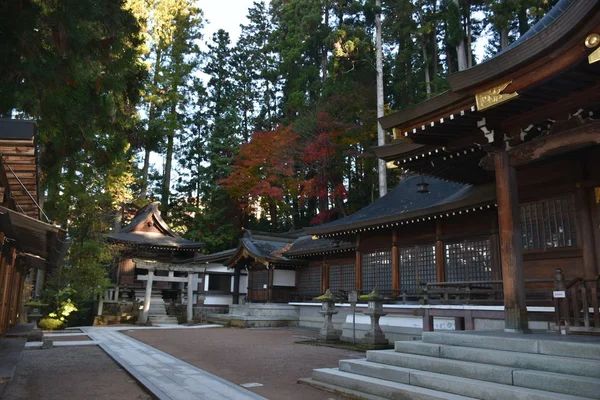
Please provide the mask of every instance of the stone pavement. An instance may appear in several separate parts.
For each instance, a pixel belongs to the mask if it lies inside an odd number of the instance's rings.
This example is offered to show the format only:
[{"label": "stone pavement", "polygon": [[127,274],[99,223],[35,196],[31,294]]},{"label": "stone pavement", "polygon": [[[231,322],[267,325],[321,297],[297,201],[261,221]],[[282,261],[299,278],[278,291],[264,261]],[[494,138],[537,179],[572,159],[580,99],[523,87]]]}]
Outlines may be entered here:
[{"label": "stone pavement", "polygon": [[152,347],[131,338],[118,331],[125,330],[148,329],[195,329],[208,327],[213,328],[218,326],[212,325],[190,327],[174,326],[144,327],[81,327],[80,329],[95,342],[111,357],[159,399],[180,400],[202,399],[211,400],[220,399],[243,400],[256,400],[265,398],[196,367]]}]

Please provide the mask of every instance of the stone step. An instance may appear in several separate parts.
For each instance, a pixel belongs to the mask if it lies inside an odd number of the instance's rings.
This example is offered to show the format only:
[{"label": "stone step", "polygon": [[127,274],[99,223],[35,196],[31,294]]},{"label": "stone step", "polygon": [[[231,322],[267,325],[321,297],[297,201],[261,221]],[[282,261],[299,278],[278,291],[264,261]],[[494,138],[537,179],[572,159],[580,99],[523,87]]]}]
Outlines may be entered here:
[{"label": "stone step", "polygon": [[494,350],[478,348],[455,346],[440,346],[440,357],[448,359],[465,361],[477,363],[497,365],[511,367],[514,369],[522,369],[535,370],[573,375],[585,376],[595,378],[600,378],[600,361],[587,359],[525,353],[521,353],[510,351]]},{"label": "stone step", "polygon": [[[550,392],[551,398],[557,398],[553,395],[562,394],[576,396],[582,396],[586,398],[597,398],[600,393],[600,380],[596,379],[537,371],[517,370],[513,372],[513,382],[501,384],[501,386],[510,386],[523,388],[536,389],[546,392]],[[456,374],[436,373],[434,369],[425,370],[400,367],[389,365],[384,365],[365,360],[341,360],[339,369],[342,371],[407,384],[415,384],[416,377],[423,372],[429,374],[423,379],[428,379],[431,373],[438,375],[436,379],[448,379],[452,380],[456,377],[464,378]],[[477,381],[482,385],[487,385],[490,381],[465,378],[473,386]],[[524,398],[531,394],[540,395],[539,393],[524,391]],[[513,397],[513,391],[509,389],[508,393]],[[455,391],[453,393],[464,394],[466,393]],[[500,393],[506,392],[506,387]]]},{"label": "stone step", "polygon": [[165,325],[170,324],[176,325],[179,323],[178,322],[177,318],[173,317],[151,317],[153,316],[149,317],[149,321],[153,324],[161,324]]},{"label": "stone step", "polygon": [[380,351],[367,351],[367,356],[366,360],[370,362],[383,364],[406,368],[413,370],[420,370],[485,381],[512,385],[513,381],[513,368],[503,366],[491,365],[469,362],[459,362],[449,359],[431,357],[415,354],[405,354],[399,353],[393,350],[382,350]]},{"label": "stone step", "polygon": [[558,334],[536,333],[518,336],[514,334],[498,332],[438,332],[423,332],[423,342],[433,344],[472,347],[516,352],[570,357],[596,360],[600,360],[600,338],[588,336],[562,336]]},{"label": "stone step", "polygon": [[387,399],[402,400],[468,400],[473,398],[448,393],[404,384],[376,378],[363,376],[342,371],[336,368],[326,369],[317,369],[313,370],[312,380],[322,382],[339,388],[340,393],[345,389],[377,396]]},{"label": "stone step", "polygon": [[513,372],[514,385],[524,387],[562,393],[566,394],[591,398],[600,398],[600,379],[547,372],[526,370],[518,370]]}]

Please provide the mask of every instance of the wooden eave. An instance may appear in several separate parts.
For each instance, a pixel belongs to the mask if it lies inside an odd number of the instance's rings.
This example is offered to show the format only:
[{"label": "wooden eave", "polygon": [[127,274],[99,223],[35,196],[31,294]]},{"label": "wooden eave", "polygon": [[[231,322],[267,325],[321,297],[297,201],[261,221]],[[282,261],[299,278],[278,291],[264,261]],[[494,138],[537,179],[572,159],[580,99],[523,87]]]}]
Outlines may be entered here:
[{"label": "wooden eave", "polygon": [[[546,84],[560,81],[559,77],[573,70],[576,66],[587,63],[586,59],[591,50],[585,47],[584,40],[588,34],[600,31],[600,3],[596,0],[592,1],[587,0],[573,2],[555,22],[526,40],[485,62],[467,70],[450,75],[451,90],[408,109],[381,118],[379,122],[384,129],[393,129],[396,137],[403,136],[403,140],[421,144],[436,145],[447,145],[451,140],[477,132],[477,126],[473,122],[485,117],[492,121],[503,121],[540,107],[544,107],[553,100],[573,91],[565,78],[559,83],[565,87],[566,93],[559,87],[554,96],[548,96],[537,90],[545,85],[546,94],[553,89]],[[503,83],[511,82],[501,93],[505,94],[517,92],[520,96],[506,103],[487,110],[480,111],[475,108],[475,95]],[[467,110],[472,112],[451,121],[447,118],[461,110]],[[543,112],[537,116],[539,121],[544,118]],[[593,74],[598,75],[594,68]],[[583,74],[589,74],[589,69]]]},{"label": "wooden eave", "polygon": [[304,261],[289,259],[283,259],[274,257],[267,255],[262,255],[255,252],[249,249],[243,244],[243,240],[240,240],[240,242],[234,253],[226,260],[222,263],[228,268],[232,268],[240,261],[245,258],[251,258],[264,265],[275,264],[294,265],[303,265],[306,263]]},{"label": "wooden eave", "polygon": [[[29,121],[9,120],[4,120],[0,142],[0,184],[2,193],[2,203],[12,209],[35,219],[40,219],[40,211],[37,205],[38,201],[38,177],[36,157],[36,151],[33,122]],[[26,132],[22,132],[24,127],[28,127]],[[13,134],[13,127],[16,132]]]},{"label": "wooden eave", "polygon": [[[476,93],[485,87],[492,87],[499,83],[506,81],[506,77],[513,75],[521,75],[525,72],[531,71],[555,62],[563,55],[565,49],[577,46],[581,48],[582,53],[587,52],[582,42],[588,34],[593,32],[600,23],[600,2],[596,0],[579,0],[573,2],[560,16],[548,26],[517,45],[502,52],[485,62],[466,70],[450,75],[448,79],[453,92]],[[543,74],[532,76],[532,84],[539,82],[540,78],[544,78]]]}]

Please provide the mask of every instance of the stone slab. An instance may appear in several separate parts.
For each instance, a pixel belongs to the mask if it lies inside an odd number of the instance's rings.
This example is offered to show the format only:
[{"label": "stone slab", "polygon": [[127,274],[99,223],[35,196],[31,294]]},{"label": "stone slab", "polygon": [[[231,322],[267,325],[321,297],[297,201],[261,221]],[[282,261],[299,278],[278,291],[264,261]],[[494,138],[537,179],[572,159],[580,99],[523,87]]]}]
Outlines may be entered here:
[{"label": "stone slab", "polygon": [[564,394],[554,393],[532,389],[494,383],[488,382],[483,382],[471,379],[443,375],[422,371],[410,375],[410,384],[435,390],[444,391],[465,396],[469,396],[484,400],[496,400],[500,399],[523,400],[582,400],[582,397],[569,396]]},{"label": "stone slab", "polygon": [[507,366],[517,369],[530,369],[574,375],[586,376],[596,378],[600,378],[600,362],[591,360],[554,356],[485,349],[454,346],[441,346],[440,357],[449,359],[467,361],[477,363],[485,363],[503,366]]},{"label": "stone slab", "polygon": [[353,390],[347,388],[334,385],[323,382],[317,381],[311,378],[302,378],[298,379],[297,383],[301,384],[305,384],[319,389],[325,391],[332,393],[346,396],[352,399],[377,400],[387,400],[382,397],[371,395]]},{"label": "stone slab", "polygon": [[440,345],[437,344],[427,343],[420,341],[398,341],[394,343],[394,347],[396,352],[435,357],[440,358]]},{"label": "stone slab", "polygon": [[383,350],[381,351],[367,351],[367,360],[372,362],[385,364],[412,369],[432,372],[454,376],[475,379],[485,381],[512,385],[512,376],[513,368],[503,366],[491,365],[469,362],[457,362],[453,360],[425,356],[421,355],[405,354],[399,353],[393,350]]},{"label": "stone slab", "polygon": [[366,360],[340,360],[339,365],[339,370],[345,372],[386,380],[399,383],[408,384],[410,383],[410,372],[414,370],[404,368],[370,362]]},{"label": "stone slab", "polygon": [[525,370],[520,370],[513,373],[514,384],[518,386],[549,391],[578,396],[582,396],[590,398],[600,398],[600,379],[594,378],[560,374],[548,372]]},{"label": "stone slab", "polygon": [[539,341],[539,350],[540,354],[563,356],[596,360],[600,361],[600,340],[598,344],[590,343],[571,342],[548,340],[548,341]]},{"label": "stone slab", "polygon": [[388,399],[425,400],[464,400],[472,398],[432,390],[389,381],[375,378],[346,373],[337,369],[315,369],[313,372],[313,380],[322,382],[360,392],[378,396]]}]

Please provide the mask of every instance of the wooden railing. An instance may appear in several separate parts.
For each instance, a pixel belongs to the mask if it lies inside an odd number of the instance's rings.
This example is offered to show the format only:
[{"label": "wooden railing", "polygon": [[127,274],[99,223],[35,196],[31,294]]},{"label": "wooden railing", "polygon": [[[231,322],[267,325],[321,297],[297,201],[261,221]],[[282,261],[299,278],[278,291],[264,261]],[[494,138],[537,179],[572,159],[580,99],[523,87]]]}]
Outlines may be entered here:
[{"label": "wooden railing", "polygon": [[600,332],[599,289],[600,275],[593,279],[584,279],[579,277],[566,282],[561,269],[557,269],[555,277],[554,295],[555,319],[556,326],[561,332],[566,334],[571,331],[590,332]]}]

